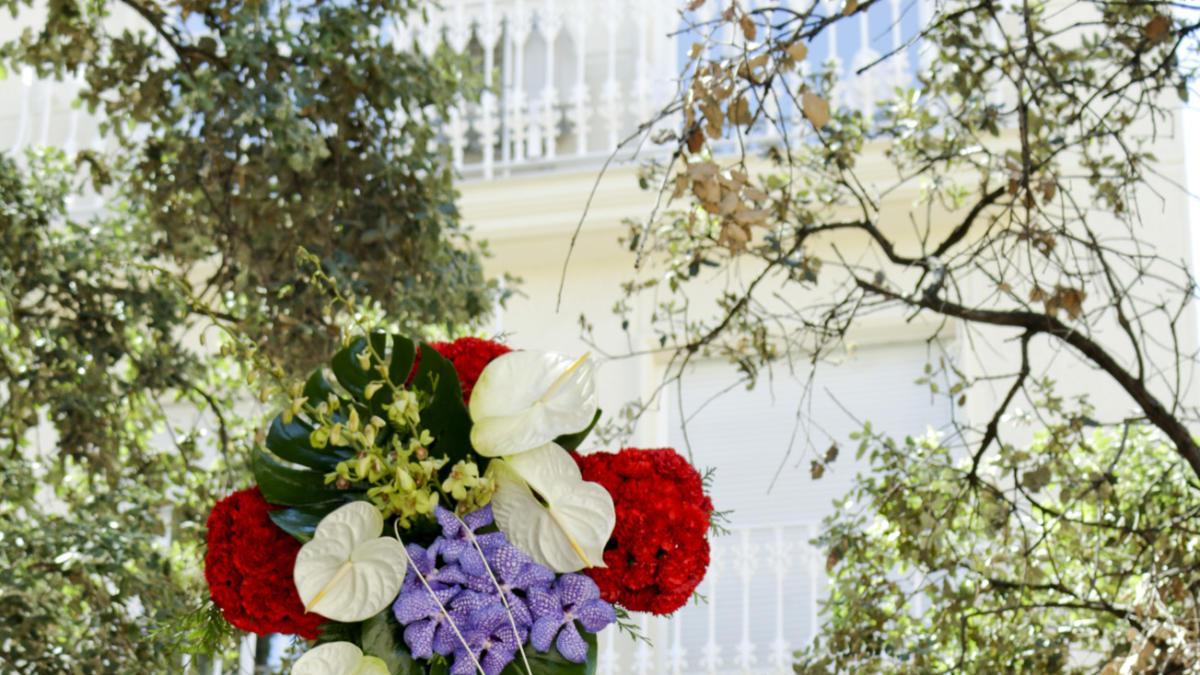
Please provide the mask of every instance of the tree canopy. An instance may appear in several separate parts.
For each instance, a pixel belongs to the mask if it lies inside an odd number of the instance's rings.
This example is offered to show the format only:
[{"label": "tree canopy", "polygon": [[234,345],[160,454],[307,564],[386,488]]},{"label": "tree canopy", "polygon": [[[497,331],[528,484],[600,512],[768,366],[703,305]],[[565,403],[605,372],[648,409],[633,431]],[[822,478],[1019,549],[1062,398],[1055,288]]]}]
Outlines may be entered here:
[{"label": "tree canopy", "polygon": [[[482,250],[460,221],[448,158],[438,144],[437,126],[451,104],[475,89],[466,60],[446,50],[430,54],[394,41],[394,29],[421,8],[414,2],[55,2],[3,1],[0,9],[31,25],[21,36],[0,46],[0,69],[83,81],[80,103],[100,117],[107,144],[69,156],[53,148],[0,158],[0,450],[6,458],[0,514],[4,583],[0,598],[0,670],[19,672],[165,672],[179,669],[181,649],[210,647],[218,634],[194,599],[202,596],[196,547],[209,504],[228,489],[255,440],[259,378],[294,377],[335,350],[343,323],[372,315],[413,336],[457,331],[487,316],[499,297],[497,284],[483,277]],[[104,206],[94,217],[71,214],[68,199],[83,192],[101,195]],[[357,298],[352,317],[336,298]]]},{"label": "tree canopy", "polygon": [[[917,33],[847,76],[862,78],[919,51],[921,65],[873,104],[838,104],[846,72],[841,64],[818,62],[809,46],[866,14],[888,10],[882,2],[724,4],[697,19],[705,0],[694,0],[683,14],[698,42],[689,53],[679,94],[629,142],[665,144],[664,158],[648,161],[639,180],[659,196],[654,211],[630,223],[625,239],[638,264],[617,311],[625,320],[648,303],[659,346],[671,359],[661,388],[682,385],[697,359],[726,358],[752,383],[766,370],[807,381],[814,370],[853,351],[856,331],[882,316],[925,328],[931,359],[921,383],[960,411],[938,439],[889,440],[885,429],[866,432],[862,439],[872,467],[818,540],[828,550],[832,589],[819,639],[800,659],[802,672],[1091,672],[1107,666],[1173,672],[1195,666],[1196,615],[1200,560],[1186,524],[1200,502],[1200,447],[1194,437],[1194,280],[1183,247],[1185,222],[1163,223],[1159,211],[1187,199],[1157,154],[1179,142],[1181,105],[1194,85],[1197,17],[1193,4],[1161,2],[938,0]],[[1047,370],[1054,361],[1089,371],[1089,396],[1062,395]],[[802,443],[818,480],[833,459]],[[793,449],[782,448],[765,463],[797,462]],[[1106,389],[1128,405],[1096,407]],[[800,406],[799,436],[816,427]],[[1031,446],[1026,433],[1043,428]]]}]

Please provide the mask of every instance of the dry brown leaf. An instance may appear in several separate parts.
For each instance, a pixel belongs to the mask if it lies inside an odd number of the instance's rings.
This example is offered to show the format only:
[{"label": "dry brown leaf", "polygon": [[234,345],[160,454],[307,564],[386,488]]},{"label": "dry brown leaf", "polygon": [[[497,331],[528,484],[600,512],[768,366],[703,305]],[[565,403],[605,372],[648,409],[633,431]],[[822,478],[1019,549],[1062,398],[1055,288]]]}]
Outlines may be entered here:
[{"label": "dry brown leaf", "polygon": [[724,122],[724,114],[719,105],[714,100],[709,100],[702,105],[701,109],[708,126],[707,131],[708,135],[712,137],[720,136],[722,127]]},{"label": "dry brown leaf", "polygon": [[735,253],[744,250],[746,244],[750,239],[750,234],[746,229],[731,222],[726,222],[722,228],[720,239],[720,243]]},{"label": "dry brown leaf", "polygon": [[696,42],[691,45],[689,52],[689,58],[694,59],[698,58],[703,52],[704,48],[704,44],[700,42]]},{"label": "dry brown leaf", "polygon": [[748,200],[754,202],[761,202],[766,200],[768,196],[767,193],[756,187],[747,185],[743,191],[743,196]]},{"label": "dry brown leaf", "polygon": [[809,91],[803,93],[801,102],[804,115],[813,125],[817,129],[823,128],[831,119],[830,108],[828,102],[816,93]]},{"label": "dry brown leaf", "polygon": [[805,59],[808,52],[808,47],[802,42],[798,41],[789,45],[786,49],[788,55],[793,59],[797,61],[801,61]]},{"label": "dry brown leaf", "polygon": [[674,181],[674,187],[671,198],[672,200],[680,198],[685,194],[690,182],[689,178],[684,174],[676,174]]},{"label": "dry brown leaf", "polygon": [[687,164],[687,174],[694,180],[701,180],[715,178],[719,172],[719,167],[714,161],[705,161]]},{"label": "dry brown leaf", "polygon": [[751,226],[765,224],[771,211],[765,209],[753,209],[747,208],[743,205],[739,205],[733,216],[736,222],[742,225]]},{"label": "dry brown leaf", "polygon": [[742,15],[739,20],[739,24],[746,40],[751,42],[755,40],[757,35],[757,28],[750,16],[746,15]]},{"label": "dry brown leaf", "polygon": [[1169,34],[1171,27],[1171,22],[1169,18],[1161,14],[1157,14],[1143,27],[1143,32],[1146,38],[1155,42],[1162,40]]},{"label": "dry brown leaf", "polygon": [[694,154],[699,152],[703,147],[705,136],[703,131],[698,125],[693,127],[687,139],[687,148],[690,153]]},{"label": "dry brown leaf", "polygon": [[714,180],[708,179],[694,181],[692,186],[693,192],[697,198],[701,201],[701,205],[710,212],[714,212],[717,208],[717,204],[721,194],[719,184]]},{"label": "dry brown leaf", "polygon": [[[817,461],[812,461],[810,469],[810,474],[812,479],[817,480],[821,479],[825,472],[825,466],[821,463]],[[831,560],[832,556],[830,556]]]},{"label": "dry brown leaf", "polygon": [[748,100],[744,96],[740,96],[728,107],[727,116],[730,122],[737,125],[746,126],[750,125],[753,121]]},{"label": "dry brown leaf", "polygon": [[856,12],[858,8],[858,0],[846,0],[845,5],[842,12],[843,16],[849,16]]},{"label": "dry brown leaf", "polygon": [[740,201],[737,194],[732,192],[728,192],[721,196],[718,211],[719,215],[729,215],[734,213],[740,206]]},{"label": "dry brown leaf", "polygon": [[1039,185],[1044,201],[1047,202],[1051,201],[1055,197],[1057,185],[1055,181],[1051,178],[1043,178]]},{"label": "dry brown leaf", "polygon": [[698,9],[705,4],[706,0],[691,0],[686,6],[688,11],[694,11]]}]

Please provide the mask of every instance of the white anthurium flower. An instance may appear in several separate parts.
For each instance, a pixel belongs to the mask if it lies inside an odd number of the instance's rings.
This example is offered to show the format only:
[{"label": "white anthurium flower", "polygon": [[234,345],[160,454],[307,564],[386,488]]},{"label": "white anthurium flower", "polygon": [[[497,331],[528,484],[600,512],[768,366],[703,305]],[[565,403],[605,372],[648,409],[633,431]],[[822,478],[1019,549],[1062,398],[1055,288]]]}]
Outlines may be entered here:
[{"label": "white anthurium flower", "polygon": [[499,457],[519,454],[541,446],[562,435],[581,431],[591,422],[598,408],[592,363],[587,354],[575,361],[558,354],[527,351],[513,351],[494,359],[483,370],[474,387],[470,400],[469,409],[472,420],[471,442],[478,453],[487,457]]},{"label": "white anthurium flower", "polygon": [[342,622],[358,622],[375,615],[391,604],[399,592],[407,569],[407,557],[403,545],[395,538],[381,536],[384,523],[382,515],[376,507],[364,501],[356,501],[347,504],[325,516],[317,526],[313,538],[300,549],[294,567],[294,582],[305,609]]},{"label": "white anthurium flower", "polygon": [[291,675],[389,675],[388,667],[383,660],[377,657],[365,655],[359,647],[349,642],[340,641],[322,644],[306,652],[293,666]]},{"label": "white anthurium flower", "polygon": [[512,543],[539,563],[559,573],[573,572],[588,567],[604,567],[603,553],[615,526],[615,509],[611,496],[603,486],[583,480],[577,464],[564,449],[552,442],[511,457],[491,461],[489,472],[496,478],[496,489],[491,503],[497,525]]}]

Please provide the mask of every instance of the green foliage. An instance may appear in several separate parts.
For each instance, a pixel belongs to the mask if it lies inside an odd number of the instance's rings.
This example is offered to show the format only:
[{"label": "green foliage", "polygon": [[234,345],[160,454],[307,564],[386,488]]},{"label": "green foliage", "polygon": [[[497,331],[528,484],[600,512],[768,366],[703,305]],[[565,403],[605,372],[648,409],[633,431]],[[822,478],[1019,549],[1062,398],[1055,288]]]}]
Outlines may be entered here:
[{"label": "green foliage", "polygon": [[[460,223],[447,158],[437,142],[435,124],[453,101],[473,88],[461,58],[444,50],[430,56],[391,41],[387,28],[417,10],[416,2],[157,3],[137,0],[85,3],[0,0],[0,12],[29,22],[31,29],[0,46],[0,69],[30,66],[42,77],[80,77],[82,103],[102,117],[111,149],[66,156],[50,148],[0,160],[0,450],[5,459],[0,511],[4,583],[0,587],[0,671],[24,673],[177,672],[182,651],[222,649],[230,643],[208,607],[200,607],[203,522],[214,499],[248,483],[249,449],[265,442],[302,467],[308,434],[280,426],[257,438],[258,413],[250,402],[281,393],[275,385],[308,371],[339,344],[344,323],[383,315],[410,334],[453,331],[484,316],[498,297],[481,274],[482,247],[470,241]],[[86,191],[103,196],[103,209],[83,220],[68,215],[68,198]],[[311,515],[302,506],[278,516],[298,536],[312,526]],[[349,295],[362,301],[353,312],[333,301]]]},{"label": "green foliage", "polygon": [[[272,336],[262,347],[303,369],[317,364],[329,351],[331,324],[325,297],[293,263],[292,253],[301,246],[317,255],[321,265],[345,291],[371,298],[406,334],[419,334],[433,324],[448,326],[474,321],[489,311],[496,290],[483,280],[478,249],[459,226],[451,168],[436,136],[436,123],[473,82],[464,59],[444,49],[428,57],[410,46],[393,46],[388,27],[417,9],[418,2],[383,0],[358,3],[290,2],[185,2],[179,7],[147,0],[121,0],[90,5],[52,3],[41,27],[0,48],[0,62],[30,65],[43,75],[81,74],[88,85],[80,95],[88,108],[103,113],[107,129],[122,150],[114,157],[82,153],[96,187],[114,186],[130,203],[144,224],[156,258],[201,277],[215,309],[233,316],[249,334]],[[131,14],[140,17],[130,30],[105,30],[104,21]],[[3,0],[0,9],[21,10],[26,1]]]},{"label": "green foliage", "polygon": [[1046,430],[1028,448],[1005,446],[975,481],[969,478],[971,462],[933,437],[897,441],[868,432],[860,440],[872,467],[826,523],[817,543],[826,551],[831,593],[823,606],[822,629],[814,645],[799,654],[797,672],[929,673],[950,672],[1094,673],[1109,665],[1138,664],[1134,672],[1179,672],[1198,657],[1200,562],[1196,525],[1200,495],[1188,468],[1158,434],[1137,425],[1114,431],[1091,431],[1076,417]]}]

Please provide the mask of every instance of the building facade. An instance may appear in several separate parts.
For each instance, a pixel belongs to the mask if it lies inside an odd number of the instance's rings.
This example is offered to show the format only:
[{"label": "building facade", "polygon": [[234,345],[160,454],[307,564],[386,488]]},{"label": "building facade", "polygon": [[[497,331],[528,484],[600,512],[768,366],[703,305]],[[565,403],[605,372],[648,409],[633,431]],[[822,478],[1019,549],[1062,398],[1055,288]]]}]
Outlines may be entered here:
[{"label": "building facade", "polygon": [[[446,122],[443,139],[460,175],[464,218],[494,251],[488,271],[522,278],[518,294],[496,315],[492,332],[521,347],[577,353],[597,349],[602,406],[607,412],[654,393],[667,364],[657,355],[621,356],[652,345],[647,306],[636,308],[631,341],[611,311],[632,271],[633,257],[618,241],[626,219],[645,219],[655,196],[638,188],[637,166],[661,150],[651,143],[624,143],[675,94],[685,56],[699,36],[687,27],[675,0],[444,0],[423,23],[395,30],[400,43],[430,50],[443,41],[477,56],[487,90],[477,102],[465,103]],[[700,362],[681,389],[663,392],[641,420],[631,442],[642,447],[690,448],[695,464],[715,469],[713,496],[720,509],[730,510],[730,533],[714,539],[711,570],[699,592],[705,597],[668,619],[639,619],[651,643],[635,642],[611,629],[601,638],[602,673],[789,673],[792,652],[813,638],[824,581],[825,557],[807,543],[861,468],[846,453],[820,481],[809,478],[808,461],[835,442],[844,446],[859,422],[842,410],[845,400],[876,428],[897,436],[945,428],[953,411],[916,382],[930,356],[930,325],[887,314],[864,324],[852,338],[859,348],[819,371],[811,382],[784,371],[747,391],[729,364]],[[811,62],[835,61],[845,74],[839,102],[867,108],[893,84],[910,81],[922,57],[919,43],[903,50],[888,68],[855,78],[854,69],[905,43],[921,26],[921,4],[887,0],[822,37],[809,48]],[[57,145],[69,151],[105,146],[94,119],[71,104],[79,83],[40,81],[29,72],[17,72],[0,82],[0,151],[14,151],[37,145]],[[1164,192],[1163,217],[1147,227],[1147,239],[1192,258],[1196,205],[1178,190]],[[1162,182],[1198,186],[1184,124],[1158,151]],[[939,345],[967,365],[993,365],[991,352],[957,341],[949,325]],[[974,398],[959,415],[983,415],[1004,393],[997,390]],[[916,198],[915,188],[890,195],[888,203],[905,210]],[[580,330],[581,313],[595,326],[594,343],[585,343]],[[74,205],[80,215],[104,205],[93,195]],[[691,20],[713,18],[721,3],[708,1]],[[1129,404],[1116,394],[1097,402],[1115,411]],[[800,408],[820,426],[798,423]],[[1090,387],[1086,378],[1067,378],[1082,391]],[[775,140],[764,131],[754,141],[765,146]],[[137,17],[117,15],[114,20],[136,26]],[[0,27],[1,39],[21,26]],[[782,110],[778,113],[799,119],[800,111]],[[1196,345],[1194,324],[1185,338]]]}]

